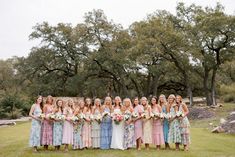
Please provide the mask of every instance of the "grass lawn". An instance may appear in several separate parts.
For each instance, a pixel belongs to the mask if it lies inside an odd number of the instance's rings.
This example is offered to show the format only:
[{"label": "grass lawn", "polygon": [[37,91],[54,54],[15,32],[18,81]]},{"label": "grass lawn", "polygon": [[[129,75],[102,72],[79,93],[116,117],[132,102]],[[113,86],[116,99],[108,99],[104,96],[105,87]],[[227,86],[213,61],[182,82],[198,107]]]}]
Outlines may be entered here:
[{"label": "grass lawn", "polygon": [[18,156],[25,157],[31,157],[38,156],[42,157],[46,156],[51,157],[66,157],[75,156],[84,157],[88,156],[107,157],[112,157],[116,156],[121,157],[135,157],[133,156],[142,157],[148,157],[152,156],[157,157],[166,157],[170,156],[177,157],[235,157],[235,135],[221,134],[212,134],[208,128],[207,130],[208,123],[212,121],[219,120],[219,117],[224,116],[234,107],[235,109],[235,104],[227,104],[222,110],[218,111],[218,115],[214,118],[206,120],[203,120],[202,124],[200,124],[200,121],[193,121],[191,131],[191,139],[192,143],[188,152],[180,151],[169,150],[165,150],[155,151],[154,146],[148,151],[142,149],[142,151],[138,151],[134,149],[122,151],[120,150],[77,150],[75,151],[71,150],[66,153],[62,151],[57,152],[53,151],[52,146],[49,151],[45,151],[40,149],[38,153],[33,153],[31,148],[28,147],[28,142],[30,127],[31,124],[29,122],[25,123],[18,123],[16,126],[0,128],[0,157],[14,157]]}]

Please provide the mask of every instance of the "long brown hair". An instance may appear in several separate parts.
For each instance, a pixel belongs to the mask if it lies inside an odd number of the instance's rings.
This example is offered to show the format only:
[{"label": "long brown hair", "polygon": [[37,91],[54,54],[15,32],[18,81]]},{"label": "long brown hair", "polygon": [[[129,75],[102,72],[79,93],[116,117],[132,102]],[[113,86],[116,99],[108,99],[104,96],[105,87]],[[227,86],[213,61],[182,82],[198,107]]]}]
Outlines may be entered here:
[{"label": "long brown hair", "polygon": [[43,97],[40,95],[38,95],[35,102],[36,104],[39,97],[40,98],[41,96],[42,100],[40,104],[39,104],[42,111],[43,109]]},{"label": "long brown hair", "polygon": [[151,107],[153,107],[152,100],[153,99],[157,100],[156,101],[156,105],[158,102],[158,98],[155,96],[154,95],[151,99],[151,103],[150,101]]},{"label": "long brown hair", "polygon": [[[63,105],[64,103],[62,99],[58,99],[56,102],[55,107],[56,108],[55,111],[58,112],[60,107],[61,110],[62,113],[63,109]],[[62,101],[62,106],[61,107],[58,106],[58,102],[61,101]]]}]

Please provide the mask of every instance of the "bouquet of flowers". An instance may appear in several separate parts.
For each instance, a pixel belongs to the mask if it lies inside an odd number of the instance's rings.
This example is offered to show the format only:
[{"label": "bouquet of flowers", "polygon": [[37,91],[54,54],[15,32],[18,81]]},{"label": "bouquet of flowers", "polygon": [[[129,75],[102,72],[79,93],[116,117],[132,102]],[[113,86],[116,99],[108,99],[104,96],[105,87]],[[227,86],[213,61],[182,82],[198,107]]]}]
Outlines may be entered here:
[{"label": "bouquet of flowers", "polygon": [[153,111],[153,116],[154,114],[153,118],[159,119],[157,118],[164,119],[164,113],[160,112],[162,113],[154,112]]},{"label": "bouquet of flowers", "polygon": [[184,113],[181,111],[177,111],[176,113],[176,117],[184,117]]},{"label": "bouquet of flowers", "polygon": [[64,121],[66,117],[64,115],[58,114],[55,116],[55,119],[57,119],[61,121]]},{"label": "bouquet of flowers", "polygon": [[133,118],[137,118],[138,117],[138,113],[137,112],[133,112],[132,115]]},{"label": "bouquet of flowers", "polygon": [[56,116],[54,113],[50,113],[46,116],[51,120],[55,120]]},{"label": "bouquet of flowers", "polygon": [[127,121],[131,119],[132,115],[130,111],[126,111],[124,115],[124,120]]},{"label": "bouquet of flowers", "polygon": [[113,119],[116,124],[119,124],[124,118],[124,116],[122,114],[118,113],[114,113],[113,115]]},{"label": "bouquet of flowers", "polygon": [[110,113],[106,111],[104,111],[102,115],[102,117],[110,116]]},{"label": "bouquet of flowers", "polygon": [[146,118],[147,116],[147,112],[144,111],[141,115],[142,118]]},{"label": "bouquet of flowers", "polygon": [[71,120],[75,125],[79,120],[80,119],[76,116],[72,116],[71,119]]},{"label": "bouquet of flowers", "polygon": [[169,113],[163,113],[164,118],[167,119],[169,119],[173,116]]},{"label": "bouquet of flowers", "polygon": [[39,116],[40,119],[44,119],[46,117],[45,114],[41,113]]},{"label": "bouquet of flowers", "polygon": [[102,119],[102,118],[101,114],[98,114],[94,116],[94,120],[95,120],[99,123],[101,123]]}]

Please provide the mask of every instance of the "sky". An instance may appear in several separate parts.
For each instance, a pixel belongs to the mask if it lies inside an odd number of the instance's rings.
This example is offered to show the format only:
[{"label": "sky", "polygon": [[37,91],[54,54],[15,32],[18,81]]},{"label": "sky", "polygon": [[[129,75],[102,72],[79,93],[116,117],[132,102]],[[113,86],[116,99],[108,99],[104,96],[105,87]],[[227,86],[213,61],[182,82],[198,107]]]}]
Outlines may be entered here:
[{"label": "sky", "polygon": [[187,5],[194,3],[198,5],[215,7],[216,2],[220,2],[225,8],[226,13],[235,15],[235,0],[0,0],[0,59],[7,59],[16,56],[23,56],[27,57],[32,47],[38,45],[39,41],[33,41],[29,40],[29,34],[33,31],[32,27],[39,23],[46,21],[51,25],[55,25],[61,22],[75,24],[83,22],[84,18],[83,17],[85,13],[93,10],[94,9],[102,9],[110,21],[111,19],[116,23],[120,24],[126,28],[135,21],[139,21],[145,19],[147,15],[157,10],[166,10],[174,14],[176,6],[178,2],[183,2]]}]

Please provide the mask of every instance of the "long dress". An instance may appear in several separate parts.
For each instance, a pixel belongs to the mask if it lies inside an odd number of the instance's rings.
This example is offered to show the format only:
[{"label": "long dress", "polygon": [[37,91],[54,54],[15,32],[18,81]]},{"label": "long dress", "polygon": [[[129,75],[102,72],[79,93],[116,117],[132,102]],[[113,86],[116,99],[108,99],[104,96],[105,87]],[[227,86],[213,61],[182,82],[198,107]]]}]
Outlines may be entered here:
[{"label": "long dress", "polygon": [[[139,119],[134,122],[134,127],[135,141],[140,138],[142,142],[143,138],[143,120],[141,119]],[[142,105],[137,105],[136,107],[135,105],[134,112],[138,114],[139,116],[143,113],[144,109]]]},{"label": "long dress", "polygon": [[[91,122],[84,121],[84,123],[82,129],[81,138],[82,136],[82,145],[83,149],[85,147],[90,148],[92,146],[91,137]],[[89,118],[91,114],[89,110],[88,113],[87,111],[85,115],[88,119]]]},{"label": "long dress", "polygon": [[[55,121],[53,125],[53,146],[58,146],[62,145],[63,130],[63,122],[61,121]],[[60,115],[62,114],[61,112],[57,112],[56,115]]]},{"label": "long dress", "polygon": [[[71,122],[67,120],[64,121],[63,130],[63,134],[62,143],[65,144],[73,144],[73,126],[72,122]],[[65,115],[67,116],[65,117],[71,117],[73,116],[73,112],[71,108],[67,109],[69,110],[65,109],[63,113]]]},{"label": "long dress", "polygon": [[[165,118],[164,117],[163,123],[163,127],[164,139],[165,143],[168,143],[168,139],[169,129],[169,120]],[[167,111],[166,106],[163,105],[162,110],[163,113],[167,114]]]},{"label": "long dress", "polygon": [[73,138],[74,138],[73,143],[73,149],[78,149],[82,148],[81,132],[82,130],[83,122],[79,121],[81,122],[78,122],[78,123],[74,125]]},{"label": "long dress", "polygon": [[[181,137],[180,124],[179,120],[176,118],[170,122],[170,124],[168,138],[169,143],[181,143]],[[176,113],[173,107],[171,107],[170,109],[170,113],[173,117],[174,115],[175,117]]]},{"label": "long dress", "polygon": [[[52,145],[53,143],[53,122],[52,122],[48,120],[44,119],[42,129],[42,145]],[[53,110],[52,105],[49,107],[47,107],[47,113],[46,111],[45,115],[47,118],[48,114],[52,113]]]},{"label": "long dress", "polygon": [[144,111],[146,114],[146,118],[143,119],[143,143],[148,144],[152,143],[152,119],[149,119],[150,115],[149,110],[152,110],[148,108],[150,108],[150,107],[149,105],[145,111]]},{"label": "long dress", "polygon": [[[112,124],[113,130],[112,134],[111,147],[113,149],[119,149],[124,150],[124,144],[123,146],[124,142],[123,140],[124,138],[124,121],[119,122],[119,124],[116,124],[113,120]],[[121,110],[119,108],[115,108],[117,109],[114,109],[114,113],[120,113],[121,115]]]},{"label": "long dress", "polygon": [[[164,140],[163,129],[163,125],[160,119],[153,119],[153,129],[152,136],[153,134],[152,139],[154,141],[152,141],[154,145],[161,145],[165,143]],[[160,113],[159,109],[156,107],[151,110],[156,113]]]},{"label": "long dress", "polygon": [[[91,135],[92,139],[92,147],[95,148],[99,148],[100,146],[100,123],[95,120],[93,120],[92,123],[92,131]],[[93,116],[95,117],[99,115],[100,115],[100,111],[97,109],[95,109],[94,114]]]},{"label": "long dress", "polygon": [[[32,118],[31,128],[29,141],[29,145],[30,147],[39,146],[41,145],[41,121],[33,119]],[[39,116],[42,112],[42,111],[39,105],[36,105],[33,113],[34,116],[39,117]]]},{"label": "long dress", "polygon": [[135,142],[134,139],[135,136],[134,131],[134,123],[132,122],[129,124],[125,123],[124,130],[124,147],[125,149],[134,147]]},{"label": "long dress", "polygon": [[[112,120],[110,116],[109,115],[105,115],[107,116],[103,117],[101,124],[101,131],[100,138],[101,136],[100,147],[102,149],[109,149],[111,144],[112,134]],[[104,110],[105,111],[110,113],[110,109],[106,107]]]},{"label": "long dress", "polygon": [[[191,141],[190,140],[190,129],[189,131],[190,127],[190,124],[188,119],[186,115],[180,122],[181,139],[181,144],[185,145],[189,145]],[[178,110],[183,112],[182,104],[180,104],[179,108],[180,109]]]}]

